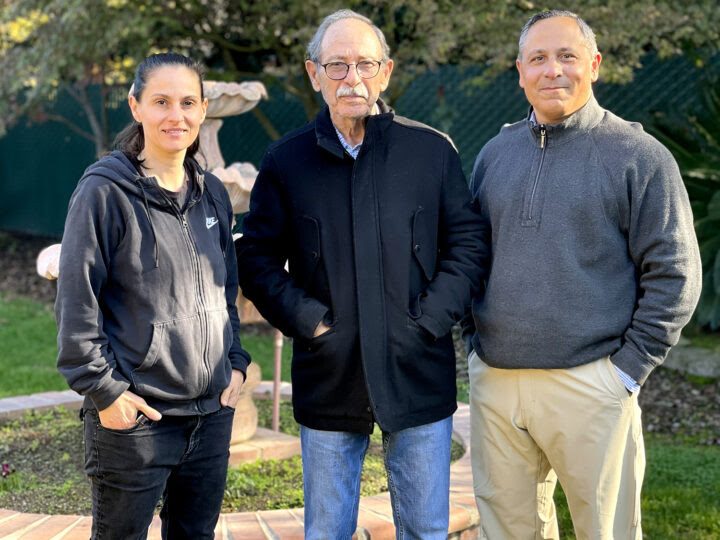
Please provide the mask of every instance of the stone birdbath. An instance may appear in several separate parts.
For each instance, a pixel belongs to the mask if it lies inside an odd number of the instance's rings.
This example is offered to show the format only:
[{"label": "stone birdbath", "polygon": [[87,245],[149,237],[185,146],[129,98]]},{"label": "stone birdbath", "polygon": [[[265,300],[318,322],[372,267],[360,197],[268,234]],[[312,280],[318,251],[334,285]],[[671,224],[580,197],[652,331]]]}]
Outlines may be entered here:
[{"label": "stone birdbath", "polygon": [[[199,162],[201,166],[219,178],[228,190],[233,209],[235,214],[247,212],[249,208],[249,195],[258,172],[251,163],[232,163],[227,168],[221,153],[217,134],[223,123],[220,118],[241,114],[250,110],[258,104],[261,99],[267,98],[267,91],[261,82],[251,81],[243,83],[204,81],[204,91],[209,103],[205,120],[200,129],[200,145]],[[235,412],[231,442],[231,455],[234,447],[256,435],[258,416],[257,408],[252,400],[253,390],[259,385],[261,378],[260,367],[252,362],[248,367],[246,378]],[[42,250],[38,256],[36,266],[38,274],[48,279],[57,279],[61,244],[54,244]],[[262,318],[251,303],[239,295],[237,303],[243,322],[260,322]]]},{"label": "stone birdbath", "polygon": [[[267,99],[267,93],[263,83],[256,81],[249,81],[240,83],[204,81],[204,91],[208,101],[207,116],[200,129],[200,151],[198,161],[203,168],[218,177],[224,184],[229,194],[234,214],[246,213],[249,209],[250,193],[258,173],[257,169],[249,162],[235,162],[226,167],[218,141],[218,133],[223,124],[222,118],[245,113],[257,105],[261,99]],[[240,294],[237,300],[237,305],[242,321],[246,323],[263,322],[262,318],[253,305]]]}]

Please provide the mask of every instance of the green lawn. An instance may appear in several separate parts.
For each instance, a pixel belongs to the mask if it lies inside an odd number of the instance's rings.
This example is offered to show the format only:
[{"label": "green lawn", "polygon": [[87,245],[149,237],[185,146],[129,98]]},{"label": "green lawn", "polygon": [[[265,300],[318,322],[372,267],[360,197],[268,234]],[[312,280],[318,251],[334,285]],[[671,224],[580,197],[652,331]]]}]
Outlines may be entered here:
[{"label": "green lawn", "polygon": [[68,389],[65,381],[58,373],[55,365],[57,352],[56,341],[56,329],[54,315],[51,306],[19,298],[10,300],[0,297],[0,361],[0,398],[46,391]]},{"label": "green lawn", "polygon": [[[66,390],[67,386],[65,381],[56,370],[56,328],[54,316],[51,306],[21,298],[6,299],[0,295],[0,374],[0,398],[54,390]],[[260,366],[263,379],[273,380],[273,335],[244,335],[240,334],[243,347],[251,354],[253,361]],[[283,350],[282,380],[290,381],[291,343],[285,339]]]},{"label": "green lawn", "polygon": [[[274,335],[244,335],[241,330],[241,342],[244,348],[250,353],[253,362],[257,363],[261,369],[262,376],[262,380],[272,380],[274,373]],[[288,382],[290,381],[291,367],[292,344],[288,339],[284,338],[282,356],[281,379]]]},{"label": "green lawn", "polygon": [[[706,540],[720,538],[720,448],[682,444],[667,436],[645,434],[647,464],[642,494],[642,524],[644,537],[655,540]],[[559,485],[555,497],[562,539],[575,539],[565,497]]]}]

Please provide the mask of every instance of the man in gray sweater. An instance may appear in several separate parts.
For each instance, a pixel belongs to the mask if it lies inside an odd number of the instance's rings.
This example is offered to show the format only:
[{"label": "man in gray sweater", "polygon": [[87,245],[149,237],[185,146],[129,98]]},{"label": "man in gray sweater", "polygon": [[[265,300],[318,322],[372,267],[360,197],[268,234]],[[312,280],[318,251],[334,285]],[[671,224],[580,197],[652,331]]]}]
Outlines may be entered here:
[{"label": "man in gray sweater", "polygon": [[489,539],[559,538],[552,493],[558,480],[564,488],[578,538],[642,538],[639,505],[645,460],[637,393],[652,370],[662,362],[694,310],[701,288],[701,266],[689,202],[677,166],[669,152],[637,124],[624,121],[598,105],[591,90],[601,61],[592,29],[573,12],[549,11],[533,15],[521,32],[517,65],[520,82],[532,107],[526,120],[506,127],[479,152],[470,188],[492,228],[492,262],[484,293],[474,299],[464,328],[470,350],[473,484],[484,530]]}]

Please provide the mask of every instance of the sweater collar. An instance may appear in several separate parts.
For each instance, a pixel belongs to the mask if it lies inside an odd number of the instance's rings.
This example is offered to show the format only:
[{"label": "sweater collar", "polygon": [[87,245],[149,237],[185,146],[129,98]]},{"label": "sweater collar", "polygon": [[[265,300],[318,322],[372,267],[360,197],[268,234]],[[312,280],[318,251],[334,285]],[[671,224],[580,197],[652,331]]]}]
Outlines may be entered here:
[{"label": "sweater collar", "polygon": [[526,119],[530,135],[534,139],[536,144],[540,145],[542,141],[542,130],[545,129],[545,144],[548,146],[555,146],[571,140],[587,132],[596,126],[600,121],[604,115],[604,111],[597,102],[592,93],[585,105],[558,124],[538,124],[530,120],[532,116],[533,110],[531,106]]},{"label": "sweater collar", "polygon": [[[330,116],[329,107],[326,105],[318,114],[315,120],[315,131],[318,145],[342,160],[345,155],[345,151],[339,140]],[[382,99],[378,99],[377,104],[378,109],[377,114],[371,115],[367,117],[366,122],[365,135],[362,144],[364,149],[372,146],[373,141],[379,137],[392,122],[394,115],[393,109],[386,104]]]}]

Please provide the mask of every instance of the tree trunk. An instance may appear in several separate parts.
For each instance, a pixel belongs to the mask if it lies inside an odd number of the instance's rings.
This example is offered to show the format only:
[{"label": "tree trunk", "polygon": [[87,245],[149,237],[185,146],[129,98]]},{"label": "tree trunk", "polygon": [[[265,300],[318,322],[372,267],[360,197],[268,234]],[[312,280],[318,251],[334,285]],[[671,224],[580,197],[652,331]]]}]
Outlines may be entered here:
[{"label": "tree trunk", "polygon": [[68,87],[68,92],[81,106],[85,114],[90,125],[93,140],[95,147],[96,157],[99,158],[108,150],[109,145],[108,141],[109,137],[107,133],[103,128],[101,124],[87,94],[87,85],[84,83],[75,85],[76,88]]}]

